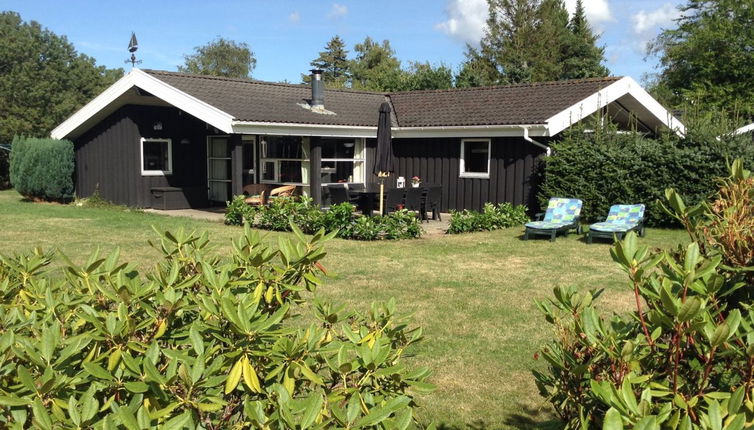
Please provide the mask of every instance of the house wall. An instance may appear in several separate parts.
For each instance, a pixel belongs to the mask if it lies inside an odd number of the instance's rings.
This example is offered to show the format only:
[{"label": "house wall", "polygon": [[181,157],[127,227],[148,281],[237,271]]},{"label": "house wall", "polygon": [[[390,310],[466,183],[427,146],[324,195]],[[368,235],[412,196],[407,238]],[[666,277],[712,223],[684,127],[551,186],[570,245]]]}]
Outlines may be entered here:
[{"label": "house wall", "polygon": [[[168,107],[138,106],[129,105],[121,108],[102,121],[75,141],[76,167],[76,194],[81,197],[87,197],[98,191],[102,198],[112,202],[137,207],[151,207],[151,187],[181,187],[190,190],[190,201],[193,207],[206,207],[207,191],[206,136],[213,133],[207,130],[205,123],[177,109]],[[170,138],[172,142],[172,176],[141,176],[140,141],[141,137],[150,138]],[[162,123],[162,130],[153,130],[153,124],[158,121]],[[190,140],[188,145],[179,143],[184,137]]]},{"label": "house wall", "polygon": [[486,202],[510,202],[516,204],[525,204],[532,210],[537,208],[536,191],[537,187],[536,170],[539,158],[544,154],[543,150],[519,137],[500,137],[491,139],[490,172],[490,179],[466,178],[459,178],[461,138],[393,139],[396,173],[389,179],[393,187],[398,176],[404,176],[409,183],[412,176],[418,176],[426,183],[443,185],[442,211],[467,209],[480,210]]}]

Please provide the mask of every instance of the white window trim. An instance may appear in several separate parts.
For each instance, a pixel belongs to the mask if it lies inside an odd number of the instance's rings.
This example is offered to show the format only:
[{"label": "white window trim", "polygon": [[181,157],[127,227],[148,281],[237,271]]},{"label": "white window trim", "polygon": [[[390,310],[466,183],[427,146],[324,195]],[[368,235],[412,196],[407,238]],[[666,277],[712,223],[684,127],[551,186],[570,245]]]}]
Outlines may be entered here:
[{"label": "white window trim", "polygon": [[[478,139],[462,139],[460,147],[460,155],[459,159],[460,163],[459,173],[459,177],[464,178],[472,178],[489,179],[490,175],[491,153],[491,139]],[[477,172],[465,172],[465,160],[464,156],[465,152],[465,143],[468,142],[486,142],[488,146],[487,151],[487,173]]]},{"label": "white window trim", "polygon": [[[354,139],[355,149],[354,154],[354,158],[321,158],[320,165],[325,162],[353,162],[354,166],[358,163],[362,163],[363,168],[365,165],[366,139],[358,138]],[[353,182],[346,182],[349,184],[366,184],[366,177],[356,179],[355,177]],[[320,184],[324,187],[333,184],[340,184],[336,182],[324,182]],[[362,176],[366,176],[363,173],[362,171]]]},{"label": "white window trim", "polygon": [[[309,137],[301,136],[302,154],[304,158],[295,159],[293,158],[270,158],[266,157],[267,149],[267,143],[264,137],[261,138],[260,147],[260,160],[260,171],[258,176],[258,183],[271,184],[294,185],[304,187],[309,186],[309,177],[302,177],[303,182],[284,182],[280,181],[280,161],[299,161],[303,164],[307,164],[307,170],[311,173],[310,154],[310,141]],[[274,180],[267,180],[263,178],[264,174],[264,163],[268,162],[274,163]]]},{"label": "white window trim", "polygon": [[[165,176],[172,175],[173,162],[172,157],[172,140],[169,138],[146,138],[142,137],[140,140],[140,168],[142,176]],[[144,143],[148,141],[151,142],[162,142],[167,143],[168,153],[168,170],[144,170]]]}]

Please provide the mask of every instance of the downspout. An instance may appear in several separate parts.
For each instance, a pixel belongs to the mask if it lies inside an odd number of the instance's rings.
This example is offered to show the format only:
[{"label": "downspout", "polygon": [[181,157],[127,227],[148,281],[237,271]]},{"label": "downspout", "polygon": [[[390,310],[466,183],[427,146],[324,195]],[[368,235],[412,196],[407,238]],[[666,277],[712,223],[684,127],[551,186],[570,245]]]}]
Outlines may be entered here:
[{"label": "downspout", "polygon": [[529,128],[527,127],[523,127],[523,139],[532,144],[545,150],[547,156],[550,156],[552,151],[550,147],[534,140],[529,136]]}]

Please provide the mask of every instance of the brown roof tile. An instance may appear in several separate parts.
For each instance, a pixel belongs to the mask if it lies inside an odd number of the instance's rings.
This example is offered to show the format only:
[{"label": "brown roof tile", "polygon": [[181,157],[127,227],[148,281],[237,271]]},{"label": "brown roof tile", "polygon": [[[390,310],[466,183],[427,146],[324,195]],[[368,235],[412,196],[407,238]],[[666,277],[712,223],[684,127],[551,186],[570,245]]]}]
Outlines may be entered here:
[{"label": "brown roof tile", "polygon": [[149,70],[143,70],[152,76],[229,114],[242,121],[358,126],[376,126],[380,104],[388,97],[393,107],[393,122],[402,127],[412,127],[541,124],[551,117],[621,78],[613,77],[477,88],[399,92],[386,94],[349,90],[325,89],[325,108],[337,115],[326,115],[315,113],[301,107],[300,103],[307,103],[311,95],[310,86],[273,83],[244,79],[238,79]]},{"label": "brown roof tile", "polygon": [[361,126],[377,126],[379,105],[385,101],[385,95],[377,93],[345,90],[325,90],[325,108],[337,114],[331,115],[316,113],[301,107],[299,103],[306,104],[312,95],[309,85],[295,85],[265,82],[248,79],[238,79],[149,70],[142,70],[154,77],[231,115],[237,120],[242,121]]},{"label": "brown roof tile", "polygon": [[620,79],[619,77],[600,78],[502,86],[459,89],[401,92],[389,94],[400,127],[457,126],[491,125],[542,124],[547,119]]}]

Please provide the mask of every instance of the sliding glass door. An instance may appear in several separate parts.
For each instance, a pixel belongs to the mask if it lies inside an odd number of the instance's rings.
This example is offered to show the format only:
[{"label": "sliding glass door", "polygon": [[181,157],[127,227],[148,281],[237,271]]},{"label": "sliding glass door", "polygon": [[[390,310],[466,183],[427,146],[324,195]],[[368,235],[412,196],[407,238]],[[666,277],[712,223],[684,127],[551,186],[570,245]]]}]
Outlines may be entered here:
[{"label": "sliding glass door", "polygon": [[231,165],[232,154],[228,136],[209,136],[207,142],[208,184],[208,197],[211,202],[225,203],[232,197]]}]

